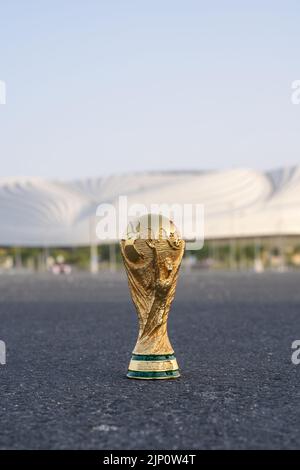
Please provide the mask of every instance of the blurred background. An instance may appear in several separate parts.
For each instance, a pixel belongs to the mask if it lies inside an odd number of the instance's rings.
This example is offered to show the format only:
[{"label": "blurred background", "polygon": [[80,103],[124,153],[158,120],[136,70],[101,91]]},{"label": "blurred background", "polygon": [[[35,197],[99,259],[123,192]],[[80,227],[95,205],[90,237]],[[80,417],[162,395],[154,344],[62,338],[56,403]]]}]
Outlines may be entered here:
[{"label": "blurred background", "polygon": [[300,266],[300,206],[299,135],[300,107],[292,104],[293,83],[299,78],[298,50],[299,38],[299,6],[296,1],[211,2],[187,1],[81,1],[45,2],[17,0],[0,5],[0,80],[5,83],[6,101],[0,107],[0,272],[48,271],[67,274],[79,270],[100,271],[104,269],[117,270],[121,264],[118,244],[101,244],[96,240],[93,220],[97,205],[104,202],[115,203],[119,195],[129,195],[134,202],[203,203],[205,212],[205,243],[202,250],[185,254],[184,269],[227,270],[297,270]]}]

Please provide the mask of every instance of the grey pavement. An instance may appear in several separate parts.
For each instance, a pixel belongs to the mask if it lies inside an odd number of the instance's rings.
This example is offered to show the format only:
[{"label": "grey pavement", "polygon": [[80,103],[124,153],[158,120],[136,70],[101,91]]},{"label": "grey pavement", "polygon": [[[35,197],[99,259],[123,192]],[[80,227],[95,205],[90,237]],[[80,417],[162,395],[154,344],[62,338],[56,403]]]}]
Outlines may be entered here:
[{"label": "grey pavement", "polygon": [[202,272],[182,274],[169,320],[169,333],[183,376],[175,381],[136,381],[127,379],[125,375],[137,334],[137,319],[124,275],[119,273],[79,274],[63,277],[48,275],[0,275],[0,339],[5,341],[7,348],[7,364],[0,367],[0,449],[209,449],[300,448],[300,367],[291,363],[291,343],[300,338],[300,273],[216,273]]}]

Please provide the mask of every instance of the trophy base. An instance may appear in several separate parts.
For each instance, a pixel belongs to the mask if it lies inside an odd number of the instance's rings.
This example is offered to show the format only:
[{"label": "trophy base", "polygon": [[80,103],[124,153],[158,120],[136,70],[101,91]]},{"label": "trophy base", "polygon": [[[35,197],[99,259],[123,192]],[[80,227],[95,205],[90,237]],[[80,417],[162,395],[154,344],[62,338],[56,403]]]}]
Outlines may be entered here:
[{"label": "trophy base", "polygon": [[173,354],[163,355],[147,355],[133,354],[130,362],[127,377],[133,379],[151,380],[164,379],[174,379],[180,377],[179,369],[176,358]]}]

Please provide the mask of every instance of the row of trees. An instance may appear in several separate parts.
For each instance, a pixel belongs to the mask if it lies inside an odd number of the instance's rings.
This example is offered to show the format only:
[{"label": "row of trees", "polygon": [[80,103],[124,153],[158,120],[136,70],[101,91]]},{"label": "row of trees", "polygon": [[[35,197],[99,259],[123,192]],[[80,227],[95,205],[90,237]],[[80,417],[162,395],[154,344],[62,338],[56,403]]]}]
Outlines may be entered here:
[{"label": "row of trees", "polygon": [[[202,268],[227,269],[249,269],[253,268],[255,262],[259,261],[264,268],[285,266],[288,267],[300,267],[300,243],[294,240],[292,243],[287,240],[282,240],[278,241],[269,239],[271,240],[257,241],[234,240],[228,241],[207,241],[201,250],[184,254],[186,266],[190,260],[190,266]],[[80,270],[89,270],[91,261],[91,252],[90,247],[58,248],[52,248],[2,247],[0,250],[0,267],[13,267],[35,269],[44,269],[49,261],[56,262],[60,260]],[[119,245],[112,247],[105,245],[99,246],[97,250],[99,263],[104,266],[112,262],[117,265],[121,265],[121,255]]]}]

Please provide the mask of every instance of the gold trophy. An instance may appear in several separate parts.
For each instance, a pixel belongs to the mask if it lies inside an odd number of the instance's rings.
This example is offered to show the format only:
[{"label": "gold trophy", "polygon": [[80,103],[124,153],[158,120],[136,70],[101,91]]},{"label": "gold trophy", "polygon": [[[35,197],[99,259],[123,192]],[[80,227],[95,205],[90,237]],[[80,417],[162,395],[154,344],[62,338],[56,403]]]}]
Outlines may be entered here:
[{"label": "gold trophy", "polygon": [[170,307],[174,298],[180,264],[184,253],[185,243],[181,238],[173,222],[161,215],[149,214],[128,225],[126,237],[120,241],[122,254],[127,274],[132,299],[137,311],[139,322],[139,333],[129,366],[127,377],[137,379],[173,379],[180,376],[178,365],[167,332],[167,323]]}]

